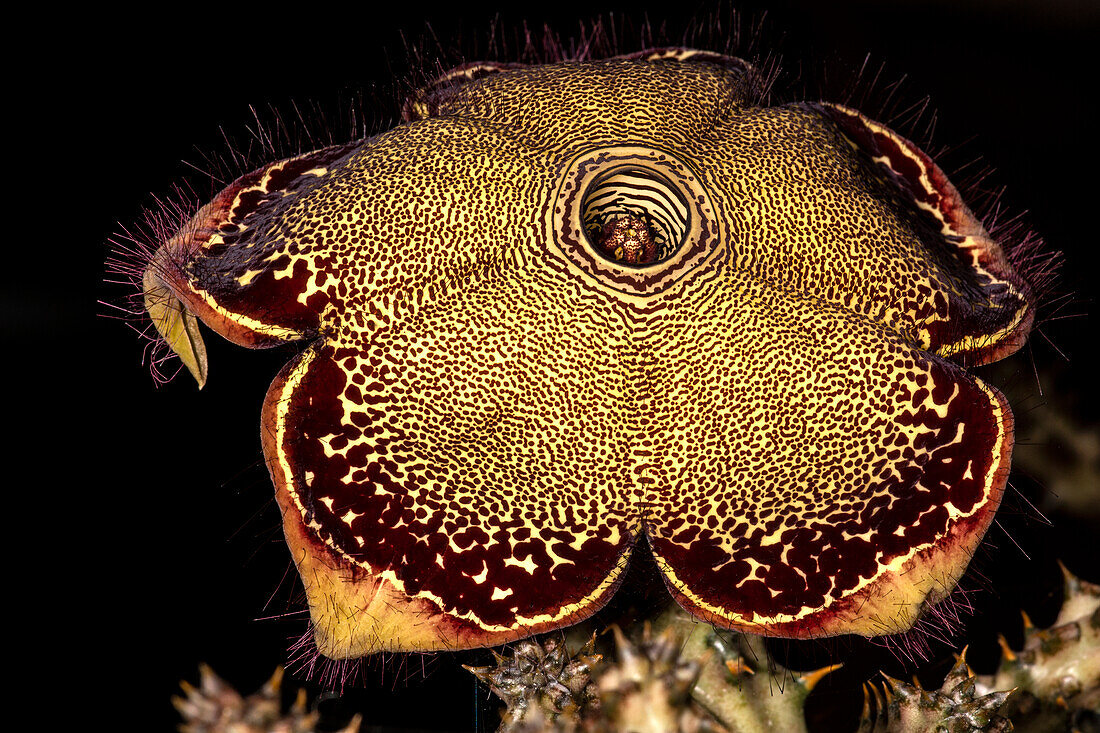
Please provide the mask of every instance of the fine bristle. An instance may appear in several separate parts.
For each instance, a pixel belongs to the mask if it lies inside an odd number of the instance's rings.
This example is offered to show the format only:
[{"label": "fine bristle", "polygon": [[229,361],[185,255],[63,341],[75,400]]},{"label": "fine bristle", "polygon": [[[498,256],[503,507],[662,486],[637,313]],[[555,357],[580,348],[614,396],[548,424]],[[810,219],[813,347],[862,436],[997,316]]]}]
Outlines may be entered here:
[{"label": "fine bristle", "polygon": [[909,668],[916,667],[942,655],[944,650],[956,648],[970,618],[974,612],[973,594],[977,591],[964,585],[970,576],[966,576],[946,598],[935,604],[929,604],[912,628],[903,633],[871,638],[870,642],[889,651],[898,662]]},{"label": "fine bristle", "polygon": [[109,254],[105,264],[106,282],[118,287],[116,297],[100,302],[106,309],[102,315],[123,321],[140,336],[143,342],[142,363],[148,367],[155,384],[162,385],[172,380],[183,368],[183,364],[154,326],[146,310],[143,291],[143,277],[160,245],[184,227],[200,207],[199,197],[184,183],[176,186],[166,195],[154,198],[152,205],[145,209],[135,223],[129,226],[119,224],[119,229],[108,238]]},{"label": "fine bristle", "polygon": [[545,24],[534,28],[525,22],[515,25],[506,24],[498,17],[486,28],[441,39],[429,24],[417,36],[403,37],[406,66],[396,87],[410,96],[452,68],[476,62],[518,63],[528,65],[593,61],[664,47],[687,47],[743,58],[753,66],[757,77],[750,103],[767,104],[780,72],[779,55],[762,42],[764,19],[748,20],[732,9],[693,16],[677,24],[663,21],[657,26],[645,18],[611,14],[578,21],[575,28],[561,29]]},{"label": "fine bristle", "polygon": [[354,689],[377,687],[387,687],[393,689],[418,683],[431,675],[439,655],[435,653],[391,652],[381,652],[367,657],[332,659],[321,654],[316,645],[314,628],[311,622],[308,629],[290,643],[287,655],[287,671],[296,678],[316,684],[323,690],[339,694]]},{"label": "fine bristle", "polygon": [[196,150],[194,161],[182,161],[188,170],[166,193],[150,194],[150,201],[130,225],[122,224],[107,240],[108,254],[105,265],[105,282],[116,287],[113,296],[102,301],[103,316],[125,321],[143,339],[142,363],[148,367],[155,383],[162,385],[172,380],[183,368],[183,364],[154,326],[147,313],[143,297],[143,275],[154,261],[154,255],[171,238],[181,234],[205,201],[239,177],[267,163],[327,146],[365,137],[392,125],[396,117],[394,101],[379,90],[373,88],[350,97],[342,97],[329,104],[290,102],[286,110],[269,104],[262,111],[250,105],[251,120],[233,134],[222,127],[221,136],[224,144],[221,150]]}]

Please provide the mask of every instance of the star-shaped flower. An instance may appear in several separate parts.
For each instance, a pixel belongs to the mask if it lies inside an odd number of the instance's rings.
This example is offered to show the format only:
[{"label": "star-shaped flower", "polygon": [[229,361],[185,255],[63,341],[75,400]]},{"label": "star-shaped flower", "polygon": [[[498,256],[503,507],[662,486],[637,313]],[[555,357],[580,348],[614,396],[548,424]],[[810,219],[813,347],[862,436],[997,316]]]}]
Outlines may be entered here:
[{"label": "star-shaped flower", "polygon": [[201,379],[206,365],[195,317],[235,343],[257,348],[299,339],[309,344],[274,380],[263,408],[263,442],[288,541],[306,589],[320,651],[337,659],[383,650],[422,650],[492,645],[576,622],[608,601],[637,542],[647,542],[675,599],[695,616],[726,627],[792,637],[900,632],[953,587],[993,517],[1009,470],[1014,422],[1004,397],[962,368],[994,360],[1020,348],[1033,320],[1032,292],[935,164],[910,142],[849,108],[825,103],[763,107],[754,96],[753,71],[741,60],[681,48],[600,61],[529,66],[478,64],[455,69],[406,105],[406,122],[376,137],[275,162],[233,182],[157,251],[144,277],[146,302],[159,329]]}]

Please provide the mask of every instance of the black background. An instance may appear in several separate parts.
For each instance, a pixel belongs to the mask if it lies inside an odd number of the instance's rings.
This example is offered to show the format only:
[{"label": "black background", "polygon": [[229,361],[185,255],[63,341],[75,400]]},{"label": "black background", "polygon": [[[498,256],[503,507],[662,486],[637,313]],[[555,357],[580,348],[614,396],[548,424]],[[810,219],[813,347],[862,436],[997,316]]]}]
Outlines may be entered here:
[{"label": "black background", "polygon": [[[182,162],[225,154],[222,128],[238,148],[248,145],[251,110],[316,102],[337,120],[344,102],[407,67],[402,37],[422,37],[426,20],[444,44],[468,45],[488,28],[496,9],[481,5],[393,8],[385,13],[308,3],[277,12],[268,4],[236,9],[192,6],[150,16],[83,10],[22,29],[32,49],[10,63],[7,116],[14,125],[8,180],[20,189],[7,206],[8,266],[3,297],[11,473],[10,605],[19,617],[13,663],[46,697],[40,715],[168,730],[176,719],[167,699],[205,661],[246,692],[260,686],[305,627],[304,609],[285,548],[259,441],[259,404],[272,377],[294,351],[245,352],[207,333],[211,378],[201,394],[185,374],[158,389],[142,364],[142,342],[99,301],[117,299],[120,291],[101,283],[108,238],[185,178],[206,196],[212,185]],[[911,102],[930,94],[938,114],[935,143],[961,146],[946,163],[980,159],[997,169],[987,186],[1006,188],[1005,201],[1066,258],[1057,295],[1072,295],[1042,333],[991,380],[1029,412],[1070,404],[1082,421],[1096,423],[1095,305],[1097,256],[1096,47],[1100,41],[1100,14],[1087,2],[989,2],[750,2],[739,4],[749,26],[767,10],[761,46],[782,53],[787,73],[779,89],[792,98],[801,86],[817,97],[823,68],[839,88],[869,54],[887,82],[908,76],[901,93]],[[999,528],[989,533],[994,548],[981,571],[990,579],[978,620],[985,631],[1014,625],[1016,609],[1057,592],[1053,558],[1062,557],[1079,573],[1097,578],[1096,517],[1062,516],[1038,483],[1013,476],[1028,500],[1054,509],[1052,530],[1019,500],[1006,499],[1002,522],[1033,559],[1027,561]],[[489,704],[451,657],[390,657],[367,664],[348,705],[366,711],[369,723],[407,728],[474,730]],[[641,20],[633,5],[591,4],[504,12],[503,26],[553,24],[564,36],[603,11]],[[650,19],[678,26],[691,12],[711,9],[688,2],[646,8]],[[364,97],[369,116],[390,114],[384,93]],[[1031,359],[1047,381],[1040,397]]]}]

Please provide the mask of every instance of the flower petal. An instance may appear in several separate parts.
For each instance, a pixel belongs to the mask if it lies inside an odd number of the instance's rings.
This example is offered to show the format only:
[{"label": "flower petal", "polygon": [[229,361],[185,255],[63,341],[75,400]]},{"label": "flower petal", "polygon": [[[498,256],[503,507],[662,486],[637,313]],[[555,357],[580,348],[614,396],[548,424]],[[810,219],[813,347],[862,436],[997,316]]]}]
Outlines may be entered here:
[{"label": "flower petal", "polygon": [[310,349],[283,371],[270,389],[264,411],[265,452],[283,510],[286,535],[307,589],[319,647],[329,657],[351,657],[381,650],[420,650],[497,644],[582,619],[600,608],[614,588],[640,527],[621,490],[633,479],[626,471],[630,412],[622,400],[634,375],[615,360],[614,351],[625,330],[609,313],[587,312],[587,329],[570,329],[571,313],[583,311],[580,292],[569,293],[536,268],[462,288],[445,305],[424,309],[416,318],[367,338],[350,331]]},{"label": "flower petal", "polygon": [[662,329],[654,335],[654,362],[649,381],[662,407],[654,424],[646,525],[651,547],[679,603],[706,620],[751,632],[793,637],[856,633],[870,636],[907,630],[926,603],[943,598],[954,586],[993,517],[1007,477],[1012,441],[1012,417],[1003,396],[951,363],[913,348],[887,327],[815,298],[795,295],[731,270],[705,298],[699,294],[664,312]]}]

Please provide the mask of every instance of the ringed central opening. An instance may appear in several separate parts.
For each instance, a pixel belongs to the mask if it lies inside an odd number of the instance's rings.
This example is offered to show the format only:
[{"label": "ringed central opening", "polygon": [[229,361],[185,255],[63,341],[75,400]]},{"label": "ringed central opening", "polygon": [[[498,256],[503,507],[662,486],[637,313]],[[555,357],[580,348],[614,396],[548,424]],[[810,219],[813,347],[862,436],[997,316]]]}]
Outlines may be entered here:
[{"label": "ringed central opening", "polygon": [[594,179],[584,194],[582,202],[584,229],[590,245],[604,258],[626,265],[647,266],[667,260],[683,245],[690,227],[690,208],[678,187],[660,173],[643,167],[626,165],[610,169]]}]

